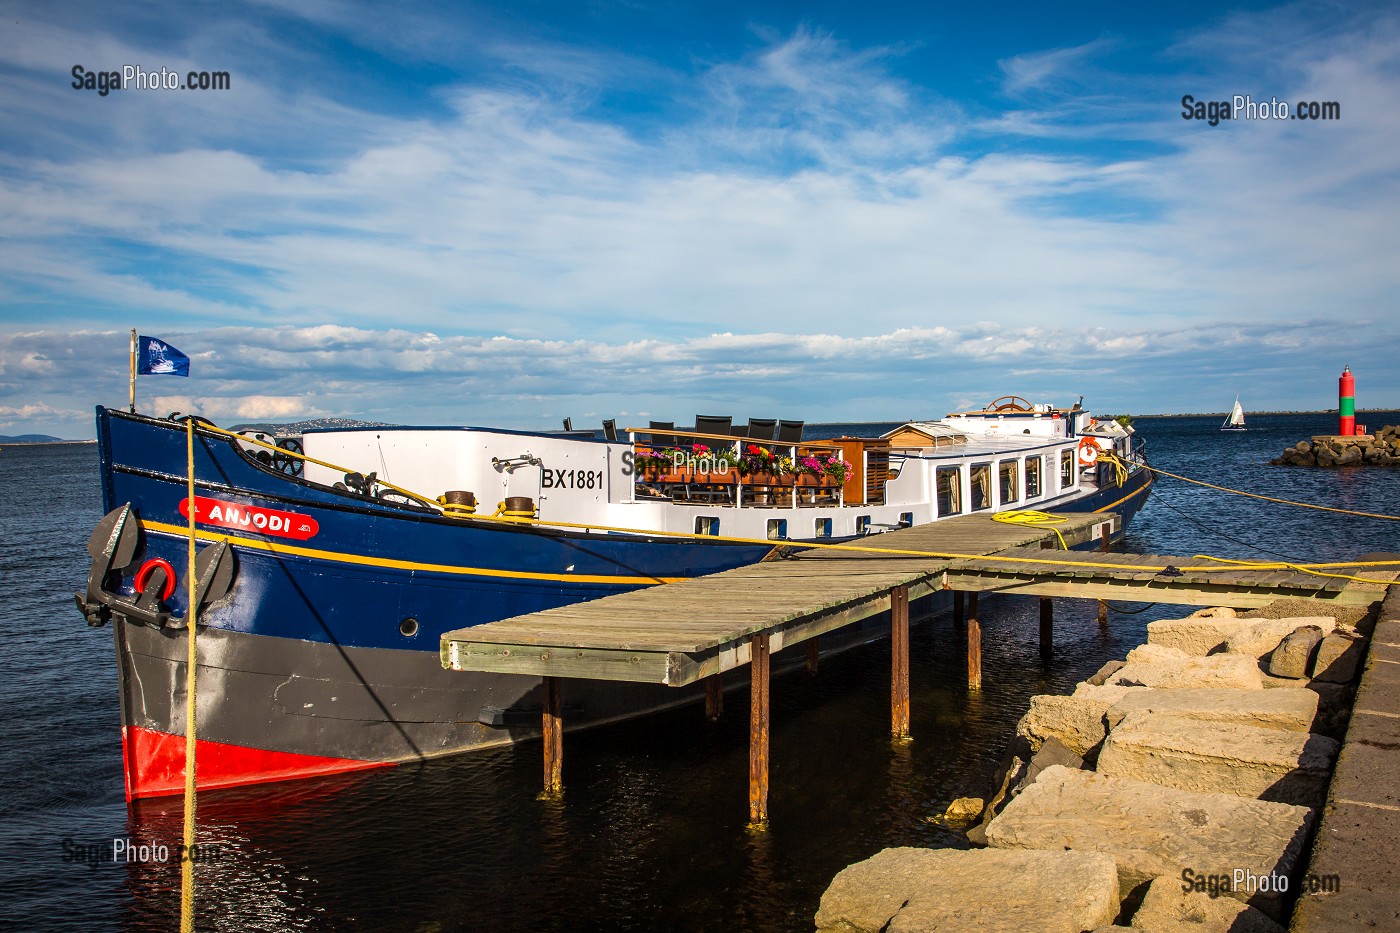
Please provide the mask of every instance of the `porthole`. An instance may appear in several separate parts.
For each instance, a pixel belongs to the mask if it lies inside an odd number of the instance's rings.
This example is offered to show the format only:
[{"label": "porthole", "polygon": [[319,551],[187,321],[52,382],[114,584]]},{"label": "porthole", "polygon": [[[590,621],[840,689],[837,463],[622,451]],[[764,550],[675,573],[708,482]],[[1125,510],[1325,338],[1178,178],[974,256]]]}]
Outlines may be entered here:
[{"label": "porthole", "polygon": [[402,636],[409,638],[415,637],[419,629],[419,623],[415,618],[409,617],[402,620],[399,626],[399,630]]}]

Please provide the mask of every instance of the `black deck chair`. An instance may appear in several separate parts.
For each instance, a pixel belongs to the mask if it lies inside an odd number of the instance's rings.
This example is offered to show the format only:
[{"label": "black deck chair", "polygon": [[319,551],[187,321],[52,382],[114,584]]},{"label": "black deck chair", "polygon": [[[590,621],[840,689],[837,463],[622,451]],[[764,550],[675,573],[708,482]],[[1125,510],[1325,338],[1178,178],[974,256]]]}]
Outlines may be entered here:
[{"label": "black deck chair", "polygon": [[656,431],[670,431],[675,429],[675,422],[666,422],[650,421],[649,425],[652,432],[650,436],[650,442],[653,447],[676,447],[677,440],[674,435],[666,434],[657,434]]},{"label": "black deck chair", "polygon": [[[697,415],[695,421],[695,433],[718,435],[727,435],[731,434],[732,416],[717,416]],[[713,442],[708,442],[703,439],[696,439],[699,443],[704,443],[708,446],[713,446]]]},{"label": "black deck chair", "polygon": [[749,418],[746,437],[764,440],[774,440],[777,423],[776,419],[757,419]]},{"label": "black deck chair", "polygon": [[605,419],[602,423],[604,439],[608,441],[616,441],[619,439],[615,419]]},{"label": "black deck chair", "polygon": [[804,425],[804,421],[796,421],[780,420],[777,426],[776,439],[780,444],[794,445],[800,443],[802,439]]}]

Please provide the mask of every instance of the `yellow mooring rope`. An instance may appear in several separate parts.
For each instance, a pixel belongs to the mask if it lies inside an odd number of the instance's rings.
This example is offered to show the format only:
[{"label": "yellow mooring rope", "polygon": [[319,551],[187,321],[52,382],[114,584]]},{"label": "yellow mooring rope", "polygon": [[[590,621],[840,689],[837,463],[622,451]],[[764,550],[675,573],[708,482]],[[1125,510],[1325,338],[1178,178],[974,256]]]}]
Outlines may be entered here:
[{"label": "yellow mooring rope", "polygon": [[[1045,512],[1034,510],[1012,510],[993,514],[993,520],[997,522],[1020,525],[1053,525],[1063,523],[1068,519]],[[1070,550],[1059,529],[1052,527],[1063,550]]]},{"label": "yellow mooring rope", "polygon": [[[1065,562],[1061,560],[990,554],[943,552],[929,550],[875,547],[864,545],[806,542],[785,543],[771,539],[708,535],[680,532],[539,519],[508,514],[492,515],[479,514],[471,517],[473,521],[523,525],[544,525],[557,528],[569,528],[721,543],[751,544],[802,549],[842,551],[926,558],[1064,566]],[[1288,569],[1375,584],[1382,581],[1320,573],[1315,568],[1360,568],[1375,567],[1396,568],[1400,561],[1362,561],[1321,562],[1308,564],[1285,564],[1276,562],[1244,563],[1252,570],[1275,570]],[[1109,561],[1074,561],[1075,569],[1099,569],[1161,572],[1170,569],[1183,572],[1222,573],[1233,568],[1207,565],[1175,567],[1117,563]],[[346,468],[220,428],[206,422],[200,429],[238,442],[255,445],[340,472],[349,472]],[[380,485],[436,509],[442,509],[442,504],[427,496],[378,480]],[[1111,464],[1119,458],[1105,450],[1099,456]],[[1127,471],[1126,465],[1119,461],[1115,465],[1118,470]],[[1141,468],[1161,472],[1144,464]],[[1398,516],[1375,516],[1399,520]],[[1217,559],[1198,555],[1205,560]],[[1306,507],[1305,503],[1289,503]],[[1371,513],[1352,512],[1364,516]]]},{"label": "yellow mooring rope", "polygon": [[[1144,464],[1142,468],[1162,476],[1166,476],[1186,482],[1225,492],[1276,503],[1348,515],[1386,520],[1400,521],[1400,516],[1331,507],[1268,496],[1222,486],[1195,479],[1166,471],[1156,467]],[[1115,455],[1105,452],[1100,455],[1101,459],[1126,469]]]},{"label": "yellow mooring rope", "polygon": [[[1322,563],[1307,565],[1283,561],[1266,562],[1230,559],[1204,554],[1195,554],[1191,559],[1211,561],[1242,567],[1251,570],[1288,570],[1325,577],[1365,583],[1375,583],[1379,581],[1343,574],[1324,572],[1316,568],[1327,566],[1336,567],[1351,566],[1355,567],[1374,566],[1377,562],[1341,562],[1328,564]],[[1287,505],[1361,517],[1400,521],[1399,516],[1330,507],[1262,495],[1222,486],[1176,474],[1145,464],[1141,467],[1157,474],[1219,491]],[[1099,458],[1114,466],[1116,470],[1126,473],[1126,466],[1116,455],[1104,451]]]},{"label": "yellow mooring rope", "polygon": [[196,561],[194,450],[194,418],[186,420],[187,432],[187,493],[189,504],[187,590],[188,606],[186,616],[188,643],[186,689],[187,693],[183,845],[181,871],[181,933],[193,933],[195,890],[193,848],[195,841],[196,813],[196,645],[197,620],[195,567]]}]

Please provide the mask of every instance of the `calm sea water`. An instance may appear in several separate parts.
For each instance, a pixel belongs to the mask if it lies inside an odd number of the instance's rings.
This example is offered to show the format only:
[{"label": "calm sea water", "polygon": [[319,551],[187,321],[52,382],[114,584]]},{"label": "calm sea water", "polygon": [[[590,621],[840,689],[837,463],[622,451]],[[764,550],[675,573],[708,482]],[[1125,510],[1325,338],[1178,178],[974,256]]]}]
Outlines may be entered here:
[{"label": "calm sea water", "polygon": [[[201,840],[223,846],[223,859],[199,866],[199,927],[210,930],[561,931],[810,930],[820,895],[838,870],[889,845],[958,846],[959,838],[930,820],[955,796],[984,794],[1010,732],[1035,692],[1068,692],[1076,681],[1142,641],[1147,620],[1185,614],[1169,606],[1115,617],[1106,632],[1093,621],[1094,603],[1056,599],[1056,657],[1046,665],[1038,657],[1034,599],[984,599],[984,690],[968,696],[961,645],[946,617],[916,627],[911,650],[914,742],[900,747],[888,741],[888,642],[876,643],[773,682],[771,831],[747,833],[747,697],[730,693],[725,719],[710,725],[696,707],[566,738],[564,801],[539,802],[540,750],[537,744],[358,776],[204,795],[200,800]],[[123,799],[112,631],[85,626],[69,595],[86,579],[84,542],[100,511],[95,446],[6,447],[0,455],[0,599],[6,608],[0,657],[0,708],[6,737],[0,756],[0,914],[21,930],[175,930],[179,911],[179,865],[118,865],[109,861],[113,838],[174,846],[182,834],[179,799],[128,808]],[[1259,502],[1163,479],[1131,530],[1128,549],[1144,552],[1326,560],[1400,549],[1400,525]],[[1300,437],[1333,430],[1333,416],[1257,416],[1245,434],[1220,434],[1217,418],[1139,419],[1153,461],[1165,470],[1268,495],[1385,514],[1400,513],[1400,471],[1279,469],[1265,462]],[[70,860],[76,845],[101,848],[99,865]],[[1368,425],[1400,423],[1400,414],[1365,414]]]}]

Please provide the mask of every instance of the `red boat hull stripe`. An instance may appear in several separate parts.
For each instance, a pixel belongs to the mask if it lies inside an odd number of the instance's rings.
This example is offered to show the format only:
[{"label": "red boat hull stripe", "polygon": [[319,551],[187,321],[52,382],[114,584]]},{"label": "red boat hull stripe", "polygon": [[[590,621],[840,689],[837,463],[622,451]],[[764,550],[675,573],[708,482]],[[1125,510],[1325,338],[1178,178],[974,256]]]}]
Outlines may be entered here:
[{"label": "red boat hull stripe", "polygon": [[[198,790],[223,788],[344,773],[351,771],[390,766],[394,763],[329,757],[265,750],[196,739],[196,769]],[[122,739],[127,799],[182,794],[184,789],[185,737],[140,727],[123,727]]]}]

